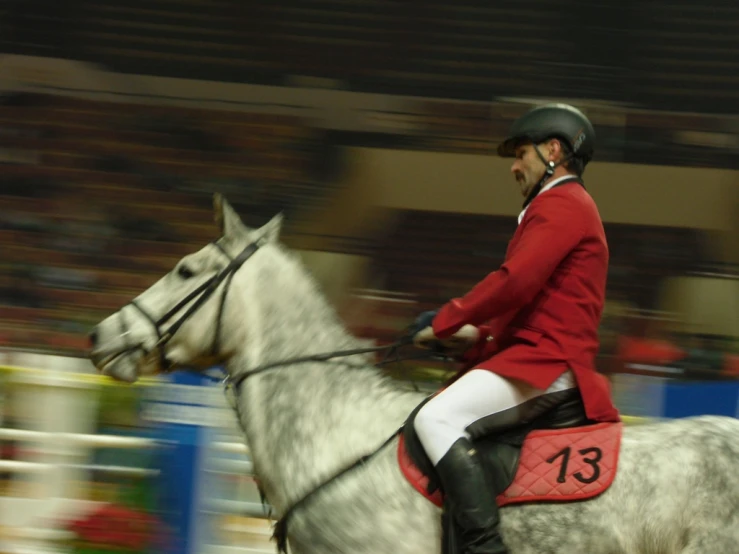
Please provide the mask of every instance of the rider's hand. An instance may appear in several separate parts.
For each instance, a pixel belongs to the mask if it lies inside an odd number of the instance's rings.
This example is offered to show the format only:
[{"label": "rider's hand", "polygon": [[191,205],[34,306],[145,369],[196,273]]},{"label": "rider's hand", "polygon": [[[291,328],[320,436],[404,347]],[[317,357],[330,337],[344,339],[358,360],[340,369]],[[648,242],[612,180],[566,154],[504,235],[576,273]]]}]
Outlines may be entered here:
[{"label": "rider's hand", "polygon": [[413,341],[416,346],[420,348],[428,349],[454,356],[460,355],[476,344],[480,337],[480,332],[478,328],[472,325],[466,324],[453,335],[443,340],[438,339],[430,326],[426,327],[414,335]]},{"label": "rider's hand", "polygon": [[429,325],[416,332],[413,336],[413,342],[416,347],[432,350],[439,352],[443,351],[443,346],[440,340],[435,335],[431,326]]}]

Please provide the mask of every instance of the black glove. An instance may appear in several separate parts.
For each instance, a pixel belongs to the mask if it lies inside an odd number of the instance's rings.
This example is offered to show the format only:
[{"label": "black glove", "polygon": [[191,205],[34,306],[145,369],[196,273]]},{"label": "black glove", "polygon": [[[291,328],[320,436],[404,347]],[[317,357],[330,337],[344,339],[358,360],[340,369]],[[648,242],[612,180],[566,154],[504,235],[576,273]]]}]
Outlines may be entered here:
[{"label": "black glove", "polygon": [[423,312],[419,315],[409,329],[409,335],[414,336],[419,332],[427,327],[431,326],[432,323],[438,312],[438,310],[432,310]]}]

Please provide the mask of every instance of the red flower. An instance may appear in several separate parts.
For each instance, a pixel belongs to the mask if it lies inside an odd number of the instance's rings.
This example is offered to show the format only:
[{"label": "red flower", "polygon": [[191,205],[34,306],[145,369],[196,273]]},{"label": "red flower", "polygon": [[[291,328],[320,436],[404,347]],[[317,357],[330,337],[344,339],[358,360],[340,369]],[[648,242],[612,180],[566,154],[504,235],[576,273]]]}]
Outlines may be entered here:
[{"label": "red flower", "polygon": [[121,547],[135,551],[140,551],[146,547],[152,545],[157,537],[154,532],[156,520],[149,514],[110,504],[106,504],[99,507],[85,517],[68,523],[67,527],[78,539],[87,544],[105,545]]}]

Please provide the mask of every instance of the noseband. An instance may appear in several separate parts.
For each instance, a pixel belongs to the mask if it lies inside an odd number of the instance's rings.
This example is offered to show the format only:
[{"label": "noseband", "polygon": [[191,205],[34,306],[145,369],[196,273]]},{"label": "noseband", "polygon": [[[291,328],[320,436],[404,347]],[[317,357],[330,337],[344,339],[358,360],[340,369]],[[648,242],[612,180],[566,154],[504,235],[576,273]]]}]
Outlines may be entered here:
[{"label": "noseband", "polygon": [[[198,311],[215,292],[221,284],[225,281],[219,304],[219,308],[216,320],[216,329],[211,354],[215,357],[220,349],[221,322],[227,295],[233,277],[240,267],[263,245],[262,238],[250,244],[240,252],[236,258],[232,258],[218,242],[212,242],[229,260],[229,264],[220,272],[197,287],[157,320],[148,313],[135,299],[128,303],[144,316],[152,325],[157,335],[157,341],[154,347],[159,353],[161,369],[166,372],[171,370],[172,364],[166,355],[165,347],[179,329],[194,313]],[[189,303],[190,305],[182,315],[177,319],[163,332],[163,326],[168,322],[173,319],[176,314],[185,308]]]}]

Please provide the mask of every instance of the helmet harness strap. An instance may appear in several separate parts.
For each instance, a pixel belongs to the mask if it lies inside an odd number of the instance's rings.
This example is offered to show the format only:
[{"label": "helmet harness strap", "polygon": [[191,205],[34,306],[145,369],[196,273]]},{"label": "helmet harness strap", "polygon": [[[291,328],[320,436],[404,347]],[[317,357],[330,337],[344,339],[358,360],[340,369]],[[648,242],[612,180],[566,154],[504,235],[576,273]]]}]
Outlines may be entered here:
[{"label": "helmet harness strap", "polygon": [[547,161],[544,157],[539,149],[538,145],[534,144],[534,149],[540,159],[545,166],[545,170],[541,178],[528,194],[523,204],[523,208],[526,208],[540,192],[544,183],[552,177],[556,168],[572,160],[575,156],[572,154],[556,163],[552,161]]}]

